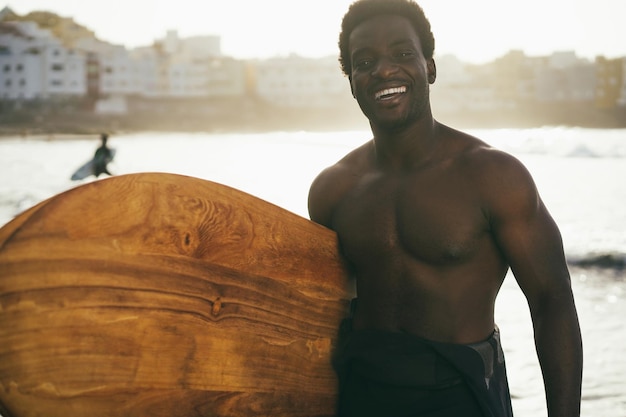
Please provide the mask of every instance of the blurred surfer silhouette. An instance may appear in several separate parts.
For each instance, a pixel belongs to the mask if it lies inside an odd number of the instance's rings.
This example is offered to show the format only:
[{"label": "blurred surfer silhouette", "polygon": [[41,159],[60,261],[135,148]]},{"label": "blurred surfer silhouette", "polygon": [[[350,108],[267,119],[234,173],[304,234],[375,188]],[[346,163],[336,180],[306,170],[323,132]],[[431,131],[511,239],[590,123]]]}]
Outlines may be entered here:
[{"label": "blurred surfer silhouette", "polygon": [[107,147],[108,135],[109,134],[103,133],[101,135],[101,145],[96,151],[93,159],[94,163],[93,175],[97,177],[101,174],[104,173],[111,176],[112,174],[109,172],[107,167],[108,163],[112,161],[114,156],[113,152],[111,148]]},{"label": "blurred surfer silhouette", "polygon": [[71,180],[81,180],[92,175],[98,178],[100,174],[114,175],[108,170],[108,164],[114,159],[115,153],[115,149],[107,147],[108,134],[102,133],[100,137],[101,139],[101,145],[96,150],[93,158],[82,166],[72,175]]}]

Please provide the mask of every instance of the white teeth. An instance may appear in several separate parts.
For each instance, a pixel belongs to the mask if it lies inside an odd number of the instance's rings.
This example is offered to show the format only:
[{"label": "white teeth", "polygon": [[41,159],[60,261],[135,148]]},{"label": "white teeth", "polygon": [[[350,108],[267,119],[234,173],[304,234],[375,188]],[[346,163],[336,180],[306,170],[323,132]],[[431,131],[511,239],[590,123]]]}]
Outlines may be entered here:
[{"label": "white teeth", "polygon": [[376,100],[380,100],[383,96],[386,96],[394,94],[405,93],[406,91],[406,87],[404,86],[400,86],[402,87],[397,87],[385,89],[380,91],[375,94],[375,98]]}]

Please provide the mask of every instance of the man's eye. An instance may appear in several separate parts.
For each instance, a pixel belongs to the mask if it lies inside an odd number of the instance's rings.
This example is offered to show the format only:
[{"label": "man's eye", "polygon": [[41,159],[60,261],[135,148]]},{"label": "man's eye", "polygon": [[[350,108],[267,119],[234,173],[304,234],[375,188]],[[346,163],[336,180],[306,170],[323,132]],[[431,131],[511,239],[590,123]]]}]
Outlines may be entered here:
[{"label": "man's eye", "polygon": [[355,64],[355,68],[360,69],[366,68],[372,64],[372,60],[368,59],[364,59],[357,61]]}]

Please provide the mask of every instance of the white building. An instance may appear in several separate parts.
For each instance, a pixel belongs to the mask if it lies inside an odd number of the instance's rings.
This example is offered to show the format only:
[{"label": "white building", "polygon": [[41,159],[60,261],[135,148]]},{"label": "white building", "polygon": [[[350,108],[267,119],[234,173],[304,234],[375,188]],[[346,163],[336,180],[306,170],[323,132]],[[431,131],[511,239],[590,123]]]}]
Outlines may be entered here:
[{"label": "white building", "polygon": [[554,69],[563,69],[582,66],[580,65],[585,64],[590,64],[590,62],[577,56],[575,51],[558,51],[553,53],[547,57],[548,63],[548,67]]},{"label": "white building", "polygon": [[[476,98],[471,96],[475,94],[473,88],[472,77],[468,71],[466,65],[453,55],[444,55],[440,57],[435,57],[437,72],[436,82],[430,86],[430,96],[433,109],[436,113],[443,113],[459,111],[467,107],[467,103],[473,102]],[[484,99],[484,96],[479,99]]]},{"label": "white building", "polygon": [[48,98],[52,96],[78,96],[83,95],[87,92],[85,54],[78,50],[66,48],[46,30],[40,30],[34,22],[0,22],[0,98],[13,100],[20,99],[28,100],[40,98]]},{"label": "white building", "polygon": [[[112,46],[98,54],[100,67],[100,95],[131,95],[142,94],[146,85],[142,82],[146,69],[141,63],[133,59],[125,48],[121,46]],[[148,69],[151,76],[153,72]]]},{"label": "white building", "polygon": [[261,99],[278,106],[302,108],[306,107],[313,108],[334,107],[339,99],[343,101],[351,96],[348,80],[342,75],[336,56],[317,59],[305,58],[293,55],[285,58],[274,58],[258,62],[256,69],[256,92]]},{"label": "white building", "polygon": [[135,70],[137,74],[140,94],[145,97],[152,97],[161,96],[167,93],[165,75],[167,71],[168,59],[163,57],[154,47],[140,47],[129,51],[130,58],[135,64]]},{"label": "white building", "polygon": [[169,96],[181,98],[190,97],[201,97],[206,96],[207,71],[205,62],[202,60],[188,60],[175,56],[170,63],[168,70],[168,74]]},{"label": "white building", "polygon": [[43,57],[42,66],[44,78],[43,83],[43,97],[56,96],[83,96],[87,93],[86,82],[86,65],[85,54],[79,51],[65,48],[59,44],[54,45],[48,45],[42,53]]},{"label": "white building", "polygon": [[207,73],[205,88],[206,95],[213,98],[242,96],[246,94],[247,90],[247,65],[242,61],[231,58],[223,58],[206,59],[206,75]]},{"label": "white building", "polygon": [[221,38],[215,35],[197,36],[185,38],[180,38],[176,30],[170,30],[162,40],[158,40],[157,43],[161,44],[164,52],[169,55],[175,55],[183,59],[211,58],[221,56]]},{"label": "white building", "polygon": [[[221,53],[221,39],[217,36],[199,36],[180,39],[176,31],[168,31],[165,38],[157,42],[156,46],[152,48],[152,59],[155,63],[156,68],[158,91],[155,95],[179,98],[209,97],[230,97],[243,95],[246,91],[246,76],[245,63],[231,58],[223,57]],[[146,90],[146,95],[151,94]]]}]

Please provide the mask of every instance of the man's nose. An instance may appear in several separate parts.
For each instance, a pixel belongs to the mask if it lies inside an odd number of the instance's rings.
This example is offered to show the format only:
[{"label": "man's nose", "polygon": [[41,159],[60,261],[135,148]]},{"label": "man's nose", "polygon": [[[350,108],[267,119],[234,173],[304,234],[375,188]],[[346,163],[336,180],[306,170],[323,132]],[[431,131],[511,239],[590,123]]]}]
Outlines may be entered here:
[{"label": "man's nose", "polygon": [[377,77],[386,78],[397,72],[398,68],[397,64],[392,60],[388,58],[381,58],[377,60],[376,64],[373,69],[371,75]]}]

